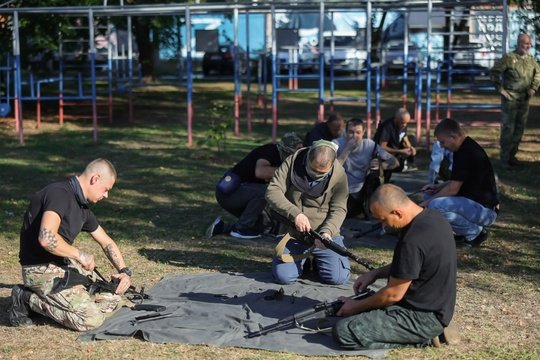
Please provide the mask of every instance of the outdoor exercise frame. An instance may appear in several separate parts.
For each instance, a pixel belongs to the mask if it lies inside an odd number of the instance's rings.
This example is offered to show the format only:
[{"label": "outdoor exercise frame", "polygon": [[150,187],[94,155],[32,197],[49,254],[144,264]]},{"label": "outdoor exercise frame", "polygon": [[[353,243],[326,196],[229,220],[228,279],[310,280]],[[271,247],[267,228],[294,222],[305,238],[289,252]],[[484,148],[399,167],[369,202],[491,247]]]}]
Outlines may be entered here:
[{"label": "outdoor exercise frame", "polygon": [[[417,78],[415,82],[415,103],[414,116],[417,138],[420,139],[422,128],[422,73],[426,76],[426,114],[425,125],[426,141],[429,145],[432,81],[432,70],[430,65],[432,24],[430,15],[434,8],[447,9],[455,6],[466,7],[488,7],[499,6],[502,15],[503,29],[502,33],[503,43],[502,53],[506,53],[508,40],[507,32],[508,10],[507,0],[492,1],[482,0],[445,1],[441,0],[422,1],[418,0],[403,1],[379,0],[344,1],[330,0],[314,2],[286,1],[254,2],[236,2],[232,4],[188,4],[70,7],[0,8],[0,13],[12,17],[13,53],[13,97],[15,121],[19,142],[23,143],[21,76],[21,63],[19,25],[19,17],[29,14],[38,14],[51,13],[88,18],[88,24],[93,24],[94,16],[113,17],[126,17],[128,24],[128,41],[131,42],[131,16],[184,16],[186,21],[186,48],[187,52],[185,72],[186,82],[186,103],[187,141],[190,146],[193,140],[193,71],[191,41],[191,17],[195,14],[232,12],[234,23],[234,47],[238,48],[238,17],[240,13],[251,14],[259,13],[273,14],[277,11],[306,11],[319,12],[321,21],[319,29],[323,29],[323,21],[325,13],[357,9],[365,10],[367,22],[367,53],[365,87],[366,96],[360,100],[366,100],[366,118],[369,132],[372,125],[371,112],[373,93],[373,71],[378,72],[378,65],[371,62],[371,20],[373,12],[400,9],[404,11],[416,11],[423,9],[428,12],[426,27],[428,36],[427,41],[428,54],[427,63],[417,71]],[[272,79],[272,138],[277,141],[278,116],[278,95],[277,50],[275,39],[275,27],[273,22],[271,39]],[[96,102],[96,91],[94,29],[89,25],[88,34],[91,89],[90,99],[92,106],[93,140],[98,142],[98,130]],[[319,121],[323,120],[325,101],[333,101],[332,96],[325,96],[324,50],[323,32],[319,30],[319,108],[317,112]],[[238,56],[235,56],[234,85],[234,132],[237,136],[240,132],[240,101],[242,89],[239,71]],[[375,75],[375,98],[377,107],[381,98],[380,77]],[[251,120],[249,86],[249,75],[248,73],[247,123],[249,132],[251,129]],[[130,49],[129,72],[129,89],[131,97],[132,87],[132,55]],[[381,119],[376,110],[376,123]],[[332,78],[330,88],[334,87]],[[295,78],[300,76],[294,73]]]}]

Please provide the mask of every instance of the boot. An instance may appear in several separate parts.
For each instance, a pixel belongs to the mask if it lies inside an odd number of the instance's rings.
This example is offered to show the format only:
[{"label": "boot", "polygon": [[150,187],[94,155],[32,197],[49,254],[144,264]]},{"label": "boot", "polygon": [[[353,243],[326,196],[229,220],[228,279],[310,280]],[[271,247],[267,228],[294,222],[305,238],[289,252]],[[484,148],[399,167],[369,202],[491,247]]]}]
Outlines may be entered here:
[{"label": "boot", "polygon": [[12,326],[28,326],[33,324],[33,322],[28,315],[30,315],[29,300],[32,292],[21,285],[17,285],[12,288],[12,305],[8,312],[9,321]]}]

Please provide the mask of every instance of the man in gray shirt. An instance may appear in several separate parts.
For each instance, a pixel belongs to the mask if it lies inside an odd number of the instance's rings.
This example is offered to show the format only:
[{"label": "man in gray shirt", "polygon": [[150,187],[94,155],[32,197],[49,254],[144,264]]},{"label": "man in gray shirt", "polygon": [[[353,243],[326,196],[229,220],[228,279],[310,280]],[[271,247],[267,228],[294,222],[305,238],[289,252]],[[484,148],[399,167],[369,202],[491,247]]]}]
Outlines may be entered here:
[{"label": "man in gray shirt", "polygon": [[365,129],[362,119],[352,118],[347,123],[345,136],[333,140],[339,147],[337,152],[338,160],[343,166],[347,175],[348,183],[349,195],[347,203],[347,217],[353,217],[363,212],[367,217],[366,205],[370,195],[380,183],[379,176],[379,169],[385,170],[397,168],[400,162],[392,155],[379,146],[371,139],[364,138]]}]

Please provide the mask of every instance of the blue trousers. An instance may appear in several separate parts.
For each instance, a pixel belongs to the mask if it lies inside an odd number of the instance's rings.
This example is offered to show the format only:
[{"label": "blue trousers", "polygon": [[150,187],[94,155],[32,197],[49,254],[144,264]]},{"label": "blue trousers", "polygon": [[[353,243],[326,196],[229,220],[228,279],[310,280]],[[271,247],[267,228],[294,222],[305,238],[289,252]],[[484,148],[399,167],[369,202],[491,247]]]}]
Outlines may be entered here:
[{"label": "blue trousers", "polygon": [[450,224],[455,234],[464,236],[467,241],[470,241],[480,234],[484,227],[492,224],[495,220],[497,215],[494,210],[487,208],[472,200],[461,196],[450,196],[433,199],[427,207],[435,209],[441,213],[447,220]]},{"label": "blue trousers", "polygon": [[[350,278],[350,263],[348,258],[340,255],[329,249],[320,249],[316,248],[312,253],[319,275],[321,282],[329,284],[343,284]],[[276,256],[273,256],[272,267],[273,275],[276,281],[281,284],[290,284],[296,281],[302,275],[303,267],[306,259],[295,262],[284,262]],[[287,244],[283,254],[295,254],[297,255],[304,254],[310,249],[306,243],[291,239]],[[339,236],[332,238],[336,243],[343,246],[343,236]]]}]

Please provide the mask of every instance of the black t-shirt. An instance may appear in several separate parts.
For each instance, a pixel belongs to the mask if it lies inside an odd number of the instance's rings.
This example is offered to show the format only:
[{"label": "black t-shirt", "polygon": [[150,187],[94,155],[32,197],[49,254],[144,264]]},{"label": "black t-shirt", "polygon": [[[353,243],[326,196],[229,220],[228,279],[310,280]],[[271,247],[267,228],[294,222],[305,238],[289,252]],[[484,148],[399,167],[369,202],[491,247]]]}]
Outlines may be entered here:
[{"label": "black t-shirt", "polygon": [[403,137],[407,135],[406,129],[396,129],[394,122],[394,118],[389,118],[380,123],[373,138],[374,141],[379,145],[383,142],[387,142],[388,147],[395,149],[402,148],[401,141]]},{"label": "black t-shirt", "polygon": [[483,205],[485,207],[493,209],[499,203],[494,173],[491,163],[484,149],[475,141],[471,138],[467,136],[460,147],[453,155],[453,166],[450,180],[454,180],[463,182],[461,187],[457,195],[465,197]]},{"label": "black t-shirt", "polygon": [[74,190],[68,181],[64,181],[50,184],[32,196],[29,207],[25,213],[20,235],[20,250],[19,257],[21,265],[32,265],[46,263],[55,263],[59,265],[63,265],[63,258],[52,254],[47,251],[39,244],[38,239],[42,216],[45,211],[54,211],[60,216],[61,222],[57,233],[68,243],[72,245],[77,235],[82,231],[91,232],[96,230],[99,225],[96,218],[90,209],[85,205],[81,205],[77,200]]},{"label": "black t-shirt", "polygon": [[317,124],[309,131],[307,133],[304,140],[304,146],[307,147],[311,146],[313,142],[321,139],[329,141],[333,140],[335,138],[328,128],[327,123],[323,122]]},{"label": "black t-shirt", "polygon": [[429,311],[434,313],[443,326],[447,326],[453,316],[456,298],[456,248],[451,227],[440,213],[431,209],[424,209],[402,232],[394,252],[390,275],[395,278],[413,280],[403,299],[395,305],[420,311]]},{"label": "black t-shirt", "polygon": [[242,182],[266,183],[265,181],[256,177],[255,172],[256,164],[259,159],[264,159],[269,161],[271,167],[278,167],[281,165],[282,161],[276,144],[266,144],[254,149],[244,158],[234,166],[232,170],[235,174],[239,175]]}]

